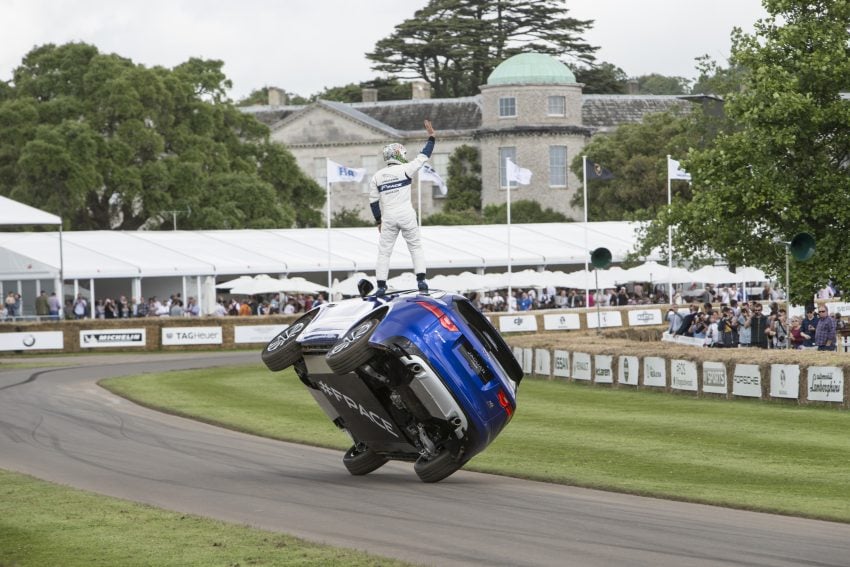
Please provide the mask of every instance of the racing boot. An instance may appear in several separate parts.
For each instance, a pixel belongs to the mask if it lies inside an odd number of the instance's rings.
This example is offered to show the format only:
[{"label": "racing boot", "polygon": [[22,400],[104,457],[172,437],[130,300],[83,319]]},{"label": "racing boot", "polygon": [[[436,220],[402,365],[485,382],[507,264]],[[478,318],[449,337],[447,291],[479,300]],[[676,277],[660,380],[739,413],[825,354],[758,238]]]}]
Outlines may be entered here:
[{"label": "racing boot", "polygon": [[425,274],[417,274],[417,283],[418,289],[420,293],[428,293],[429,289],[427,282],[425,279]]},{"label": "racing boot", "polygon": [[377,280],[377,288],[375,292],[375,297],[385,297],[387,289],[386,281],[382,280]]}]

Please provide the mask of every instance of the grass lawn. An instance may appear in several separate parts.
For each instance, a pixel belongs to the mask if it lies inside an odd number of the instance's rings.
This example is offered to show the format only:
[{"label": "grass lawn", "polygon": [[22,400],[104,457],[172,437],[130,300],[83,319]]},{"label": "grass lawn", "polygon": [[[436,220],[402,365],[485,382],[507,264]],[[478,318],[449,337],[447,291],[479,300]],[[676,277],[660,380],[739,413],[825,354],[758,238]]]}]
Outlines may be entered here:
[{"label": "grass lawn", "polygon": [[403,565],[407,564],[358,552],[308,543],[297,538],[189,515],[165,511],[148,506],[97,495],[36,480],[23,475],[0,471],[0,567],[61,566],[65,567],[116,566],[165,566],[196,567],[250,565],[265,566],[345,565],[350,566]]}]

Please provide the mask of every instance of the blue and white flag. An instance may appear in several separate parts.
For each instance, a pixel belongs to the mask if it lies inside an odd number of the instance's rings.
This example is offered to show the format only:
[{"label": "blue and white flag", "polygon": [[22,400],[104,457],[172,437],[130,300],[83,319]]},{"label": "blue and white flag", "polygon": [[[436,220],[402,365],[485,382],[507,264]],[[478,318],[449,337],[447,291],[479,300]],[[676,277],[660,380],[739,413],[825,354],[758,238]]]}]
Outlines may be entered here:
[{"label": "blue and white flag", "polygon": [[360,182],[366,174],[366,168],[350,168],[327,159],[327,179],[328,183],[339,182]]},{"label": "blue and white flag", "polygon": [[429,181],[438,185],[441,193],[444,197],[447,193],[447,186],[445,182],[432,166],[426,162],[420,170],[420,176],[422,180]]},{"label": "blue and white flag", "polygon": [[672,180],[691,180],[691,174],[680,168],[679,161],[668,158],[668,178]]}]

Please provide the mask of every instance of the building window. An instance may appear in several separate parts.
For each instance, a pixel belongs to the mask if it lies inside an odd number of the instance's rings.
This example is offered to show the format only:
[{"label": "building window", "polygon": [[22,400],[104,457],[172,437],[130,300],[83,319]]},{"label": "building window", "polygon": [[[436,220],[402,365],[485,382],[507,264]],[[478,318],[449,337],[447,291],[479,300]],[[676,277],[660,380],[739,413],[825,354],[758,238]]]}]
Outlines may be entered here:
[{"label": "building window", "polygon": [[[440,154],[433,154],[431,157],[431,163],[434,169],[440,176],[447,185],[449,181],[448,172],[449,158],[449,154],[442,153]],[[432,199],[444,199],[446,196],[442,192],[438,184],[432,184]]]},{"label": "building window", "polygon": [[516,117],[516,97],[501,97],[499,100],[499,118],[512,117]]},{"label": "building window", "polygon": [[[506,159],[510,159],[516,165],[516,147],[501,147],[499,150],[499,161],[500,183],[500,188],[507,188],[508,186],[506,164]],[[512,188],[517,186],[517,181],[510,181],[510,187]]]},{"label": "building window", "polygon": [[549,146],[549,183],[550,187],[567,187],[567,146]]},{"label": "building window", "polygon": [[367,155],[365,156],[361,156],[361,168],[365,168],[366,172],[361,183],[361,189],[363,193],[368,193],[371,179],[373,175],[378,171],[378,165],[377,156],[373,155]]},{"label": "building window", "polygon": [[564,96],[549,96],[547,104],[547,114],[550,116],[565,116],[566,112],[566,104]]}]

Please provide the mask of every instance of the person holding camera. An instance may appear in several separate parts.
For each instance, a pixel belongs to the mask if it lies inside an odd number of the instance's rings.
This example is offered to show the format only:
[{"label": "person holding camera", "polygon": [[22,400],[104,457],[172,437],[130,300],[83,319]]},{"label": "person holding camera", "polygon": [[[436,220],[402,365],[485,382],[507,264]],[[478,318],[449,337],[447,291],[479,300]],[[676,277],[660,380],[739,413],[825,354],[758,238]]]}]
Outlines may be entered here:
[{"label": "person holding camera", "polygon": [[714,346],[720,348],[731,348],[737,345],[737,334],[738,322],[734,315],[733,310],[729,307],[723,307],[717,323],[718,333],[718,340]]},{"label": "person holding camera", "polygon": [[756,302],[753,305],[753,312],[749,319],[745,322],[745,328],[750,329],[751,337],[750,343],[752,347],[756,347],[766,349],[768,348],[768,340],[767,331],[770,329],[768,317],[763,314],[763,304]]},{"label": "person holding camera", "polygon": [[771,324],[770,328],[767,330],[767,334],[771,341],[772,348],[777,349],[783,349],[788,348],[788,327],[786,317],[786,311],[781,308]]}]

